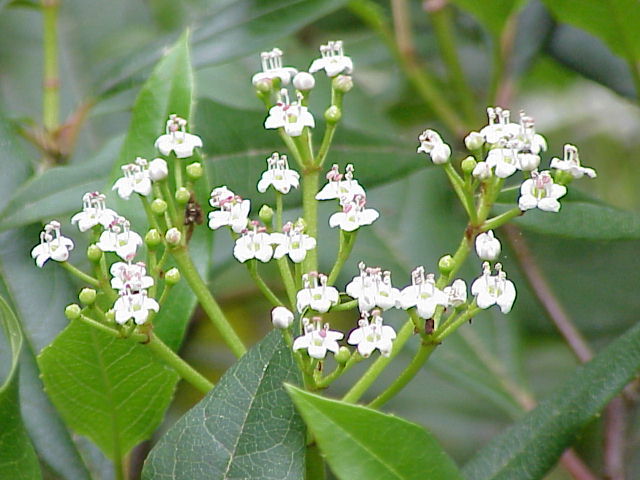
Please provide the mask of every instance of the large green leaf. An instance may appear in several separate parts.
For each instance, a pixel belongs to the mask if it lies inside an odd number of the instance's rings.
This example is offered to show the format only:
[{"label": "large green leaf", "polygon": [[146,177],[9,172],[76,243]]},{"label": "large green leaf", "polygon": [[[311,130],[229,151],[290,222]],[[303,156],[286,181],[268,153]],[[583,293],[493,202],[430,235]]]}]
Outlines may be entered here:
[{"label": "large green leaf", "polygon": [[18,362],[23,340],[19,322],[4,299],[0,296],[0,320],[11,350],[10,370],[6,379],[0,386],[0,478],[10,478],[18,480],[30,480],[42,478],[38,460],[23,424],[20,411]]},{"label": "large green leaf", "polygon": [[527,480],[539,479],[556,463],[562,452],[576,440],[581,431],[628,382],[637,375],[640,365],[640,323],[612,343],[587,364],[579,368],[566,384],[517,423],[479,451],[476,455],[464,468],[465,477],[470,480],[506,480],[510,479]]},{"label": "large green leaf", "polygon": [[332,470],[340,479],[347,480],[362,478],[381,480],[450,480],[463,479],[453,460],[442,449],[435,438],[423,428],[400,418],[361,406],[349,404],[312,394],[291,386],[287,386],[288,391],[314,437]]},{"label": "large green leaf", "polygon": [[457,5],[462,9],[469,12],[495,36],[500,36],[511,14],[515,11],[524,3],[523,0],[484,0],[480,2],[473,0],[453,0],[453,3]]},{"label": "large green leaf", "polygon": [[294,362],[291,350],[286,345],[279,331],[273,331],[249,351],[232,367],[227,371],[218,384],[202,401],[188,412],[162,437],[145,462],[142,478],[155,480],[170,479],[198,480],[252,478],[266,480],[303,479],[304,463],[305,431],[302,420],[297,414],[283,387],[283,382],[300,383],[300,374]]},{"label": "large green leaf", "polygon": [[111,336],[75,320],[48,346],[37,357],[46,391],[56,407],[71,428],[94,441],[108,457],[113,459],[123,456],[135,445],[150,436],[159,425],[172,398],[178,376],[174,371],[161,362],[143,345]]}]

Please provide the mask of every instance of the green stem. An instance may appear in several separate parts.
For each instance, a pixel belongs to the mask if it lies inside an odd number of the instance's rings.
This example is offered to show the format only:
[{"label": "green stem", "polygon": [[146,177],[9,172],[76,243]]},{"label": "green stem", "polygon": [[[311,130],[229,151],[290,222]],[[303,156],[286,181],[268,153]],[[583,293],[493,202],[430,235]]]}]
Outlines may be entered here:
[{"label": "green stem", "polygon": [[357,307],[358,305],[358,300],[356,299],[357,300],[353,300],[336,305],[331,307],[330,311],[332,312],[339,311],[346,311],[351,310]]},{"label": "green stem", "polygon": [[180,377],[202,392],[206,394],[215,386],[186,362],[170,348],[158,337],[152,333],[149,338],[149,341],[145,345],[153,351],[155,355],[159,358],[166,364],[176,370]]},{"label": "green stem", "polygon": [[[315,159],[315,163],[319,168],[323,165],[330,148],[339,121],[327,121],[325,130],[319,151]],[[335,90],[332,84],[331,100],[331,104],[341,110],[342,110],[343,93]]]},{"label": "green stem", "polygon": [[[286,293],[290,303],[291,308],[295,310],[296,300],[296,294],[297,292],[290,266],[286,257],[281,257],[283,258],[277,259],[277,263],[282,280],[285,286]],[[276,227],[278,231],[282,231],[283,223],[283,197],[280,192],[276,191]]]},{"label": "green stem", "polygon": [[[159,299],[158,298],[158,303],[161,307],[162,306],[166,300],[170,291],[172,287],[173,286],[165,282],[165,284],[162,292]],[[151,292],[150,295],[151,297]]]},{"label": "green stem", "polygon": [[632,76],[636,92],[636,102],[640,102],[640,63],[636,60],[635,60],[634,56],[631,56],[631,59],[628,61]]},{"label": "green stem", "polygon": [[305,464],[306,468],[305,480],[325,480],[326,476],[324,461],[317,445],[318,444],[312,443],[306,446]]},{"label": "green stem", "polygon": [[246,352],[246,348],[237,334],[226,318],[223,312],[209,290],[198,272],[189,255],[186,247],[182,246],[172,250],[172,254],[182,275],[185,279],[198,299],[202,307],[224,340],[236,357],[240,357]]},{"label": "green stem", "polygon": [[79,321],[86,324],[111,336],[119,338],[122,336],[119,331],[95,320],[85,315],[81,314],[78,318]]},{"label": "green stem", "polygon": [[246,265],[250,275],[260,290],[267,299],[275,306],[285,305],[273,292],[265,282],[259,274],[257,267],[257,260],[252,259],[248,261],[247,260]]},{"label": "green stem", "polygon": [[179,228],[178,216],[173,196],[169,188],[167,180],[162,180],[164,181],[159,182],[161,186],[161,190],[163,195],[163,200],[167,203],[168,211],[170,222],[167,222],[169,228],[174,227]]},{"label": "green stem", "polygon": [[505,60],[503,55],[503,51],[500,38],[494,36],[492,40],[493,42],[492,54],[493,62],[493,69],[487,95],[487,105],[495,105],[499,88],[505,71]]},{"label": "green stem", "polygon": [[480,231],[485,232],[499,227],[505,224],[510,220],[519,216],[523,215],[524,212],[520,210],[517,206],[503,213],[485,221],[481,226]]},{"label": "green stem", "polygon": [[351,252],[356,239],[357,231],[351,232],[347,232],[340,230],[340,238],[338,255],[328,278],[328,284],[333,285],[343,267]]},{"label": "green stem", "polygon": [[107,254],[103,253],[100,259],[99,265],[96,269],[97,277],[98,275],[99,286],[108,297],[111,301],[115,301],[118,297],[118,295],[111,286],[109,277],[109,273],[106,261],[106,255]]},{"label": "green stem", "polygon": [[458,197],[469,217],[475,219],[476,213],[475,205],[474,205],[472,197],[465,187],[465,182],[459,175],[449,161],[443,165],[443,167]]},{"label": "green stem", "polygon": [[[317,209],[318,203],[315,198],[318,190],[319,176],[319,170],[315,168],[303,171],[302,188],[303,215],[306,225],[306,233],[317,240]],[[317,247],[308,252],[304,261],[305,271],[316,271],[318,267],[317,251]]]},{"label": "green stem", "polygon": [[[126,468],[125,463],[120,453],[119,440],[113,443],[116,448],[114,448],[114,471],[116,480],[126,480],[127,476],[125,469]],[[118,431],[115,428],[114,431]]]},{"label": "green stem", "polygon": [[439,343],[440,343],[446,338],[453,333],[463,324],[469,320],[481,310],[479,307],[476,307],[475,300],[468,307],[466,312],[460,315],[455,321],[445,324],[440,330],[435,332],[433,336],[433,341]]},{"label": "green stem", "polygon": [[73,265],[65,261],[60,263],[60,265],[69,272],[84,282],[96,288],[100,287],[100,283],[99,280],[83,272]]},{"label": "green stem", "polygon": [[184,167],[183,162],[179,159],[172,153],[170,159],[173,163],[174,169],[174,175],[176,187],[176,191],[181,188],[182,188],[184,184],[183,179],[183,173],[182,171]]},{"label": "green stem", "polygon": [[146,197],[142,195],[138,195],[142,203],[150,225],[154,228],[159,232],[163,232],[158,223],[156,216],[151,209],[150,203]]},{"label": "green stem", "polygon": [[493,177],[490,181],[486,183],[486,190],[481,197],[477,215],[476,218],[477,222],[475,226],[481,225],[486,219],[489,214],[498,195],[504,183],[504,179],[497,177]]},{"label": "green stem", "polygon": [[59,126],[60,90],[59,81],[58,54],[57,21],[60,2],[57,0],[42,0],[43,27],[43,124],[46,130],[51,133],[55,132]]}]

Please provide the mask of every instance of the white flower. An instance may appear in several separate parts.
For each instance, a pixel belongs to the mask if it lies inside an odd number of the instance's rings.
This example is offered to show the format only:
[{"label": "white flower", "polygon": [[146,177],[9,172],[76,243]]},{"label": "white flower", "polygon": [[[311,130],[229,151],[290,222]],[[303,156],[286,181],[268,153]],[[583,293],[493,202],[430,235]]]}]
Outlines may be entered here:
[{"label": "white flower", "polygon": [[365,312],[377,307],[383,310],[398,306],[400,297],[400,293],[398,289],[394,288],[391,283],[391,274],[388,270],[383,272],[381,268],[368,267],[362,262],[359,264],[360,274],[352,279],[352,280],[346,287],[346,293],[357,300],[361,312]]},{"label": "white flower", "polygon": [[110,272],[113,277],[110,282],[113,289],[120,290],[128,289],[135,292],[149,288],[154,284],[153,278],[146,275],[146,267],[144,262],[130,263],[132,262],[116,262],[110,267]]},{"label": "white flower", "polygon": [[374,310],[371,315],[371,321],[368,320],[369,314],[364,312],[362,318],[358,321],[359,328],[352,331],[348,338],[347,342],[352,345],[357,345],[358,352],[365,358],[370,356],[372,352],[376,349],[380,350],[381,355],[386,357],[390,356],[393,341],[396,337],[396,332],[391,326],[383,325],[382,320],[383,320],[379,310]]},{"label": "white flower", "polygon": [[315,122],[313,117],[306,107],[301,104],[301,95],[298,96],[298,100],[292,103],[289,100],[289,96],[286,89],[281,89],[278,101],[269,111],[269,115],[265,121],[264,126],[267,129],[271,129],[284,128],[286,134],[293,137],[301,135],[304,127],[315,127]]},{"label": "white flower", "polygon": [[347,74],[351,74],[353,70],[353,65],[352,61],[349,57],[344,55],[343,45],[343,41],[329,41],[327,44],[320,47],[321,58],[314,60],[309,69],[309,73],[314,73],[320,70],[324,69],[328,77],[334,77],[342,73]]},{"label": "white flower", "polygon": [[286,155],[280,155],[277,153],[273,153],[272,156],[267,158],[268,169],[263,173],[261,178],[256,187],[260,193],[264,193],[271,184],[276,190],[284,194],[288,193],[292,187],[299,188],[299,174],[295,170],[289,169],[289,167]]},{"label": "white flower", "polygon": [[569,144],[564,145],[564,157],[563,161],[558,158],[553,158],[549,167],[559,170],[569,172],[573,178],[578,179],[586,175],[591,178],[595,178],[597,175],[594,169],[586,167],[582,167],[580,162],[577,148]]},{"label": "white flower", "polygon": [[284,306],[277,306],[272,310],[271,314],[272,318],[272,322],[275,328],[284,329],[288,328],[292,325],[294,318],[293,313]]},{"label": "white flower", "polygon": [[314,249],[316,246],[316,239],[305,234],[300,226],[294,226],[290,221],[283,226],[283,233],[273,233],[270,235],[271,243],[277,245],[273,256],[277,259],[281,258],[285,255],[289,255],[290,259],[295,263],[300,263],[305,259],[307,251]]},{"label": "white flower", "polygon": [[52,221],[45,225],[43,230],[40,234],[40,244],[33,248],[30,255],[36,260],[36,265],[42,269],[44,263],[50,259],[60,262],[68,261],[69,251],[74,248],[74,244],[72,240],[61,235],[60,230],[60,223],[56,221]]},{"label": "white flower", "polygon": [[258,221],[252,221],[252,230],[245,230],[240,237],[236,240],[233,253],[237,260],[243,263],[248,260],[254,258],[267,263],[273,256],[273,248],[271,245],[270,235],[266,233],[264,227],[258,227]]},{"label": "white flower", "polygon": [[344,336],[343,332],[329,330],[329,323],[322,325],[320,317],[313,317],[313,323],[306,318],[302,319],[304,331],[303,335],[296,338],[293,344],[293,350],[306,349],[309,356],[318,359],[322,359],[326,356],[327,350],[337,354],[340,347],[337,341],[342,339]]},{"label": "white flower", "polygon": [[186,129],[187,121],[184,119],[172,113],[166,123],[166,127],[165,134],[158,137],[154,145],[163,155],[168,155],[173,151],[177,158],[186,158],[192,156],[194,148],[198,147],[202,147],[202,141],[199,136],[186,133]]},{"label": "white flower", "polygon": [[329,219],[329,225],[333,228],[338,226],[344,231],[352,232],[362,226],[371,224],[379,217],[379,213],[374,209],[369,209],[365,208],[366,204],[366,195],[356,195],[352,198],[344,197],[341,200],[342,212],[335,212]]},{"label": "white flower", "polygon": [[106,208],[105,200],[106,196],[97,192],[88,192],[83,197],[83,210],[72,217],[71,224],[77,224],[80,231],[84,232],[99,224],[106,228],[111,224],[114,219],[118,216],[116,212],[110,209]]},{"label": "white flower", "polygon": [[344,177],[339,171],[338,165],[334,164],[331,169],[326,175],[328,182],[315,196],[316,200],[324,200],[339,199],[345,196],[351,198],[357,195],[365,195],[365,191],[353,177],[354,168],[351,163],[346,166]]},{"label": "white flower", "polygon": [[441,290],[435,286],[435,278],[433,274],[428,274],[425,278],[424,267],[417,267],[412,273],[412,285],[407,287],[402,290],[400,300],[401,307],[405,309],[416,307],[418,315],[422,318],[428,319],[433,316],[438,305],[444,306],[448,306],[448,296]]},{"label": "white flower", "polygon": [[521,195],[519,199],[519,207],[523,212],[536,207],[544,211],[558,212],[560,208],[559,198],[565,195],[567,191],[566,186],[555,184],[551,176],[549,171],[540,172],[534,171],[531,174],[533,178],[524,181],[521,187]]},{"label": "white flower", "polygon": [[485,141],[484,136],[478,132],[472,131],[465,137],[464,141],[466,146],[468,150],[472,151],[480,149],[484,145]]},{"label": "white flower", "polygon": [[447,296],[448,300],[448,306],[453,307],[457,307],[465,303],[467,299],[467,286],[464,280],[460,279],[456,279],[451,286],[448,286],[443,289],[443,293]]},{"label": "white flower", "polygon": [[477,296],[476,301],[479,308],[486,309],[496,304],[500,307],[502,313],[508,313],[511,309],[516,297],[516,291],[512,282],[506,279],[506,274],[502,271],[502,267],[499,263],[495,265],[496,275],[492,277],[489,262],[483,263],[483,274],[472,283],[471,291],[473,295]]},{"label": "white flower", "polygon": [[298,313],[302,313],[307,307],[321,313],[327,312],[333,305],[339,304],[339,291],[334,287],[327,286],[327,276],[316,272],[312,272],[303,276],[303,289],[297,293],[296,301]]},{"label": "white flower", "polygon": [[148,196],[151,192],[152,188],[151,183],[151,179],[149,175],[148,165],[146,159],[138,157],[134,163],[121,166],[124,176],[116,181],[111,190],[117,190],[118,195],[123,199],[128,200],[133,192],[137,193],[144,196]]},{"label": "white flower", "polygon": [[488,167],[495,167],[495,175],[500,178],[506,178],[512,175],[520,167],[517,149],[509,147],[503,139],[499,144],[503,146],[490,150],[488,154],[485,162]]},{"label": "white flower", "polygon": [[520,114],[520,129],[516,136],[516,137],[521,143],[519,150],[522,152],[528,152],[536,155],[543,151],[547,151],[547,144],[544,137],[536,133],[534,119],[521,111]]},{"label": "white flower", "polygon": [[489,124],[480,131],[480,133],[488,144],[496,144],[502,139],[507,139],[517,135],[520,130],[521,125],[510,122],[510,111],[499,107],[488,107],[487,110]]},{"label": "white flower", "polygon": [[419,136],[420,145],[417,150],[417,154],[422,152],[428,154],[431,158],[434,164],[444,164],[448,162],[451,154],[451,148],[443,142],[439,134],[433,130],[427,129]]},{"label": "white flower", "polygon": [[129,319],[133,319],[137,325],[144,324],[147,320],[151,310],[157,312],[159,309],[159,305],[156,300],[148,297],[146,290],[135,293],[128,289],[126,289],[120,292],[120,296],[116,301],[113,307],[115,314],[115,321],[121,325],[126,323]]},{"label": "white flower", "polygon": [[214,189],[211,194],[210,204],[214,207],[221,209],[209,213],[209,227],[214,230],[222,226],[230,226],[235,233],[240,233],[246,228],[250,209],[250,200],[244,200],[223,186]]},{"label": "white flower", "polygon": [[289,85],[292,77],[298,72],[294,67],[282,67],[282,57],[283,53],[279,48],[274,48],[270,51],[266,52],[261,52],[260,57],[261,55],[262,72],[256,73],[252,78],[252,83],[255,87],[259,82],[265,80],[272,80],[279,78],[283,86]]},{"label": "white flower", "polygon": [[472,175],[476,178],[480,180],[486,180],[492,176],[492,172],[491,167],[484,161],[482,161],[477,163],[473,170]]},{"label": "white flower", "polygon": [[141,237],[135,232],[130,230],[130,223],[123,217],[117,217],[112,223],[101,235],[96,245],[104,252],[115,252],[118,256],[124,260],[129,261],[135,257],[138,247],[142,245],[143,241]]},{"label": "white flower", "polygon": [[501,250],[501,243],[494,235],[494,231],[490,230],[480,234],[476,237],[475,246],[478,257],[483,260],[495,261],[499,257]]},{"label": "white flower", "polygon": [[164,159],[160,158],[154,158],[149,164],[149,175],[152,181],[160,181],[166,179],[168,175],[168,167],[167,163]]}]

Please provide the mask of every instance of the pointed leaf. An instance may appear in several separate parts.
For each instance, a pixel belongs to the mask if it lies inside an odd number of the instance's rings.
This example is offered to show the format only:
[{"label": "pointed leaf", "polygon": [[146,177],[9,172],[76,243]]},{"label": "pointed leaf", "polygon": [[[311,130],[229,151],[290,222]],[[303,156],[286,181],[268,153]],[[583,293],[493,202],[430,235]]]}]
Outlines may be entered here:
[{"label": "pointed leaf", "polygon": [[147,458],[142,477],[155,480],[172,479],[196,480],[252,478],[264,480],[297,480],[303,478],[305,435],[304,425],[284,390],[283,382],[300,382],[300,376],[291,352],[283,340],[280,331],[272,331],[228,370],[215,388],[198,404],[188,412],[163,436]]},{"label": "pointed leaf", "polygon": [[113,459],[124,455],[139,442],[150,437],[162,420],[166,409],[172,398],[178,376],[174,371],[162,363],[144,346],[125,339],[118,339],[75,320],[37,357],[46,390],[55,406],[71,428],[94,441],[108,457]]},{"label": "pointed leaf", "polygon": [[442,449],[434,437],[423,428],[406,420],[371,409],[318,396],[288,385],[287,389],[293,401],[312,433],[331,468],[338,478],[348,480],[359,478],[382,480],[450,480],[463,479],[453,460]]},{"label": "pointed leaf", "polygon": [[589,363],[579,368],[565,385],[522,419],[479,451],[465,466],[463,472],[468,480],[531,480],[540,479],[557,461],[564,450],[573,444],[584,427],[593,420],[606,405],[637,373],[640,366],[640,323],[603,350]]}]

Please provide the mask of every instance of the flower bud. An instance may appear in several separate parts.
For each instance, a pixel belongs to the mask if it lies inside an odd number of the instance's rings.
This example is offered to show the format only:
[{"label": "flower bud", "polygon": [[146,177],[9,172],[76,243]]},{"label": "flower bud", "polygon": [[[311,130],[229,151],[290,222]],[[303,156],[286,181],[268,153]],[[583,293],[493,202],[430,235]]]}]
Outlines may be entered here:
[{"label": "flower bud", "polygon": [[293,79],[293,84],[295,88],[301,91],[308,91],[314,88],[315,84],[315,79],[310,73],[306,72],[298,72]]},{"label": "flower bud", "polygon": [[335,77],[332,82],[333,88],[339,92],[344,93],[348,93],[353,87],[353,81],[351,76],[345,75],[340,75]]},{"label": "flower bud", "polygon": [[455,266],[454,258],[450,255],[446,255],[441,257],[438,263],[438,267],[441,274],[446,275],[450,273]]},{"label": "flower bud", "polygon": [[159,216],[164,214],[166,212],[167,208],[167,204],[164,200],[157,198],[151,202],[151,209],[153,213]]},{"label": "flower bud", "polygon": [[87,258],[93,263],[97,263],[101,260],[103,252],[102,251],[97,245],[93,244],[90,244],[87,250]]},{"label": "flower bud", "polygon": [[570,184],[574,178],[569,171],[558,170],[554,170],[553,175],[554,183],[565,186]]},{"label": "flower bud", "polygon": [[259,94],[264,94],[269,93],[272,89],[273,87],[273,83],[271,79],[262,79],[254,83],[254,86]]},{"label": "flower bud", "polygon": [[190,180],[195,181],[199,179],[203,176],[204,172],[203,165],[199,162],[194,162],[186,167],[186,171],[187,175]]},{"label": "flower bud", "polygon": [[87,288],[83,288],[80,292],[78,297],[80,301],[83,305],[91,305],[95,302],[97,295],[97,293],[95,289]]},{"label": "flower bud", "polygon": [[492,173],[491,168],[486,162],[482,161],[477,164],[473,170],[472,175],[476,178],[480,180],[485,180],[491,177]]},{"label": "flower bud", "polygon": [[81,308],[79,305],[75,304],[69,304],[65,309],[65,316],[70,320],[74,320],[79,318],[81,314]]},{"label": "flower bud", "polygon": [[494,235],[493,231],[490,230],[486,232],[479,234],[476,238],[475,244],[477,256],[482,260],[495,261],[499,257],[501,250],[501,245],[499,240]]},{"label": "flower bud", "polygon": [[180,187],[176,192],[175,194],[175,198],[178,204],[183,206],[187,204],[191,198],[191,194],[188,189],[184,187]]},{"label": "flower bud", "polygon": [[342,116],[342,112],[341,112],[340,108],[335,105],[332,105],[325,111],[324,116],[325,120],[329,123],[335,124],[335,123],[339,122]]},{"label": "flower bud", "polygon": [[180,243],[182,239],[182,233],[177,228],[173,227],[166,232],[165,239],[168,245],[171,246],[178,246]]},{"label": "flower bud", "polygon": [[284,329],[288,328],[292,325],[294,318],[293,313],[285,307],[281,306],[277,306],[272,310],[271,314],[272,318],[272,322],[275,328]]},{"label": "flower bud", "polygon": [[517,155],[519,160],[521,170],[526,171],[531,171],[537,169],[540,163],[540,156],[532,153],[521,153]]},{"label": "flower bud", "polygon": [[150,162],[148,167],[149,173],[150,178],[154,181],[160,181],[166,179],[168,175],[168,167],[167,163],[164,159],[160,158],[156,158]]},{"label": "flower bud", "polygon": [[115,312],[112,308],[105,313],[105,317],[108,323],[113,323],[115,322]]},{"label": "flower bud", "polygon": [[349,360],[351,356],[351,352],[350,351],[347,347],[343,346],[341,346],[338,351],[334,356],[335,359],[337,363],[341,365],[345,364]]},{"label": "flower bud", "polygon": [[181,275],[178,269],[174,267],[165,272],[164,278],[166,283],[173,286],[179,282],[181,278]]},{"label": "flower bud", "polygon": [[466,174],[471,174],[475,168],[477,164],[476,160],[471,156],[466,157],[461,163],[461,167],[462,171]]},{"label": "flower bud", "polygon": [[466,146],[468,150],[473,151],[479,150],[483,146],[485,142],[483,135],[478,132],[472,131],[465,137],[464,141]]},{"label": "flower bud", "polygon": [[155,229],[150,229],[145,236],[144,241],[148,248],[152,250],[159,246],[162,242],[162,237],[159,231]]},{"label": "flower bud", "polygon": [[265,225],[270,226],[273,218],[273,213],[274,215],[273,209],[267,205],[262,205],[262,206],[259,211],[259,217],[260,219]]}]

